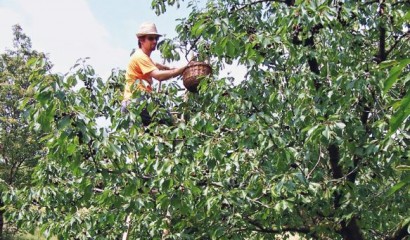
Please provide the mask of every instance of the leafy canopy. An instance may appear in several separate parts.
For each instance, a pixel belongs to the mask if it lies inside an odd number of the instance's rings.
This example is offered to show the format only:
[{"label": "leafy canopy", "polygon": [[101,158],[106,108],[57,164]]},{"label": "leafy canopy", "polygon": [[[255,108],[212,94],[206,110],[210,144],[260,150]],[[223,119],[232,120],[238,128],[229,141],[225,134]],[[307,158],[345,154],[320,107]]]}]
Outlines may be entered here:
[{"label": "leafy canopy", "polygon": [[[49,151],[41,160],[35,174],[36,186],[27,191],[17,193],[16,207],[21,211],[10,215],[25,227],[39,225],[44,233],[62,237],[84,239],[91,237],[114,239],[124,234],[133,239],[158,239],[162,237],[173,239],[271,239],[275,236],[294,234],[311,239],[400,239],[408,235],[409,217],[409,82],[408,5],[400,1],[291,1],[208,0],[203,8],[195,1],[188,1],[192,12],[177,25],[178,38],[165,40],[161,47],[162,55],[169,60],[179,58],[176,46],[182,47],[186,53],[195,52],[201,60],[210,59],[215,70],[212,78],[201,82],[199,94],[188,93],[185,99],[176,93],[177,89],[171,86],[155,96],[179,114],[174,127],[153,124],[143,129],[139,114],[145,105],[150,112],[165,112],[151,100],[141,104],[131,103],[128,114],[120,114],[121,88],[124,82],[123,72],[116,72],[104,83],[90,66],[80,64],[65,76],[42,77],[38,72],[36,63],[32,64],[35,95],[30,100],[36,102],[29,108],[32,127],[49,132],[43,139]],[[236,61],[247,68],[247,76],[235,86],[230,78],[219,78],[217,73],[224,65]],[[151,5],[159,13],[164,13],[167,6],[179,3],[172,0],[154,0]],[[97,124],[99,117],[110,118],[111,125],[106,129]],[[75,90],[77,82],[85,82],[84,87]]]},{"label": "leafy canopy", "polygon": [[29,78],[32,71],[27,63],[31,61],[41,61],[44,63],[42,67],[45,71],[51,67],[45,55],[34,50],[32,51],[30,38],[23,33],[19,25],[13,26],[14,46],[0,55],[0,239],[3,235],[4,224],[3,219],[4,205],[2,198],[6,192],[16,188],[29,187],[31,184],[31,176],[38,159],[42,153],[43,144],[39,141],[40,135],[29,130],[28,122],[23,118],[24,110],[19,108],[19,101],[26,97],[32,97],[33,91],[29,87],[31,83]]}]

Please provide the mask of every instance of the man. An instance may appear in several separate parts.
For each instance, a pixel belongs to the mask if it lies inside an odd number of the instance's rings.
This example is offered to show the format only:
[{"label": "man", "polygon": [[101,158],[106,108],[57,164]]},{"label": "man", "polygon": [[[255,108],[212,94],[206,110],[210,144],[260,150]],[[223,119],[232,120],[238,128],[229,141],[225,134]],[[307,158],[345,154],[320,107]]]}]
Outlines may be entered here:
[{"label": "man", "polygon": [[[149,94],[153,91],[152,86],[153,78],[159,81],[164,81],[182,74],[186,67],[186,66],[179,68],[170,68],[158,63],[154,63],[150,57],[151,54],[156,48],[158,40],[162,35],[158,33],[155,24],[151,23],[143,23],[140,27],[136,35],[138,39],[138,44],[139,48],[132,54],[126,72],[126,83],[124,93],[124,97],[122,105],[122,112],[126,112],[126,108],[132,95],[132,89],[138,91],[142,91]],[[145,126],[149,125],[151,121],[151,117],[145,107],[141,114],[142,121]],[[146,99],[145,97],[139,99],[139,101]]]}]

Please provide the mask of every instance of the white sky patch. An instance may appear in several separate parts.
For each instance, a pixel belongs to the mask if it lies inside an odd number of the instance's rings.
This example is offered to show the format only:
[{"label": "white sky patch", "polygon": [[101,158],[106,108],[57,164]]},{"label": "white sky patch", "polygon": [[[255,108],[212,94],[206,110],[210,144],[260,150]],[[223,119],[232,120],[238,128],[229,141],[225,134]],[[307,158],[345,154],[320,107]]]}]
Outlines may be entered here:
[{"label": "white sky patch", "polygon": [[12,26],[16,24],[22,22],[23,18],[13,10],[5,8],[0,8],[0,52],[3,52],[6,48],[8,49],[12,48],[12,44],[13,37],[12,30]]},{"label": "white sky patch", "polygon": [[[80,58],[90,57],[89,64],[95,69],[97,74],[103,77],[108,76],[112,68],[124,68],[128,60],[129,53],[124,49],[114,46],[110,42],[110,38],[108,30],[100,23],[96,19],[93,15],[88,5],[86,0],[61,0],[57,1],[41,0],[17,0],[15,3],[17,9],[0,9],[0,11],[6,11],[8,16],[12,16],[11,20],[7,20],[1,27],[1,33],[3,33],[5,27],[9,29],[9,34],[2,34],[2,39],[8,38],[12,39],[11,29],[14,24],[19,23],[22,27],[24,32],[31,38],[33,45],[33,49],[48,53],[51,61],[54,65],[53,72],[66,73],[75,63]],[[8,18],[1,13],[0,22],[4,23],[3,18]],[[1,50],[5,48],[0,44]]]},{"label": "white sky patch", "polygon": [[239,62],[236,60],[230,65],[226,65],[225,68],[220,71],[220,73],[219,77],[230,77],[234,78],[234,85],[238,85],[241,82],[245,80],[245,77],[248,71],[246,67],[237,63]]}]

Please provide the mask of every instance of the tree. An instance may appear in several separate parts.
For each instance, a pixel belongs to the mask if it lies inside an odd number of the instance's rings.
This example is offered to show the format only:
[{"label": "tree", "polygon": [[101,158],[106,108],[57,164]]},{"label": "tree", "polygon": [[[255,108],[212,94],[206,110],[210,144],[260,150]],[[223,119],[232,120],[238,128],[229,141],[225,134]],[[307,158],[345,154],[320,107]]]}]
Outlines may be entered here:
[{"label": "tree", "polygon": [[[45,55],[31,49],[31,43],[30,38],[25,35],[19,25],[13,26],[14,44],[14,48],[0,55],[0,159],[0,237],[2,236],[3,228],[3,219],[4,205],[1,199],[4,195],[3,193],[15,188],[30,187],[30,176],[37,162],[36,157],[42,149],[43,144],[39,142],[39,136],[30,131],[28,124],[23,117],[23,112],[19,107],[19,101],[31,94],[29,87],[30,83],[29,77],[31,73],[26,64],[34,58],[46,61]],[[51,66],[43,66],[44,69]]]},{"label": "tree", "polygon": [[[33,125],[49,133],[44,139],[49,153],[41,159],[36,173],[37,183],[29,192],[22,191],[8,197],[7,201],[14,201],[21,214],[12,214],[23,226],[32,227],[31,222],[40,225],[43,232],[66,238],[118,238],[125,232],[133,239],[161,238],[270,239],[295,233],[304,238],[321,239],[403,239],[409,236],[409,110],[409,56],[408,3],[399,1],[283,1],[209,0],[203,10],[191,0],[192,13],[177,26],[178,36],[176,40],[202,58],[210,58],[214,64],[215,76],[201,82],[199,94],[187,94],[187,101],[178,95],[172,86],[156,96],[182,115],[174,127],[152,124],[146,129],[142,128],[139,113],[145,104],[151,113],[162,109],[149,101],[139,105],[132,103],[128,114],[121,115],[119,103],[123,74],[115,72],[105,84],[88,65],[77,66],[76,71],[63,77],[54,76],[47,82],[41,74],[33,77],[35,90],[29,116]],[[234,85],[230,78],[220,79],[217,75],[219,68],[235,60],[248,68],[247,77],[238,85]],[[175,58],[174,41],[168,39],[160,46],[165,57]],[[164,13],[167,6],[179,3],[172,0],[153,0],[153,5],[158,13]],[[98,127],[97,117],[110,118],[111,124],[108,128]],[[85,81],[85,87],[75,90],[76,81]]]}]

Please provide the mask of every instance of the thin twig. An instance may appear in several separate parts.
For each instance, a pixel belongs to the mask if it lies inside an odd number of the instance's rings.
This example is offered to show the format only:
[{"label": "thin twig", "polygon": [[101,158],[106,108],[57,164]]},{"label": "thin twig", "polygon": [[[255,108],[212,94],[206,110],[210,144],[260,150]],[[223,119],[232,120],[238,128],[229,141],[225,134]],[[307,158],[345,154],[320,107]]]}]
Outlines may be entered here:
[{"label": "thin twig", "polygon": [[392,50],[396,47],[401,40],[402,39],[407,36],[408,37],[410,36],[408,31],[407,33],[406,31],[406,33],[402,35],[397,39],[396,40],[392,47],[390,49],[386,51],[386,57],[390,54]]},{"label": "thin twig", "polygon": [[307,179],[309,179],[311,175],[317,167],[319,164],[321,160],[321,146],[319,146],[319,155],[318,160],[314,167],[313,168],[308,174],[306,178]]},{"label": "thin twig", "polygon": [[197,42],[200,40],[201,36],[201,35],[199,36],[194,40],[192,44],[189,45],[191,45],[189,49],[187,49],[185,55],[185,59],[188,61],[190,61],[188,58],[190,52],[194,50],[195,47]]},{"label": "thin twig", "polygon": [[338,182],[344,180],[349,176],[355,172],[356,172],[360,165],[360,162],[355,168],[345,175],[339,178],[335,178],[327,181],[331,182]]}]

